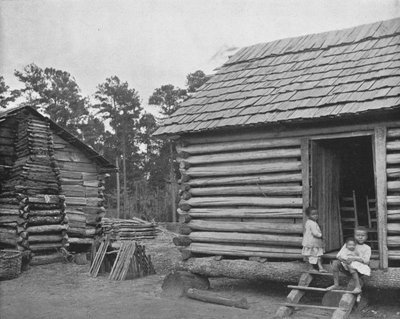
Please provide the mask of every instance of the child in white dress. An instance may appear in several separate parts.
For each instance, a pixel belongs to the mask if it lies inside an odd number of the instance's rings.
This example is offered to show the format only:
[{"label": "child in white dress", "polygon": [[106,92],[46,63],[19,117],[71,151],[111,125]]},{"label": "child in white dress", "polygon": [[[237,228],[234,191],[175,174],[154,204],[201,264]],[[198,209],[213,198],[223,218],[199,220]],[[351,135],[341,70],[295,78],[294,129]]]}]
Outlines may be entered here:
[{"label": "child in white dress", "polygon": [[324,253],[321,229],[317,223],[318,217],[318,212],[316,208],[312,207],[308,207],[305,212],[308,219],[305,224],[302,244],[303,248],[302,251],[303,258],[312,266],[313,270],[315,266],[318,266],[318,270],[321,272],[327,272],[322,266],[321,257]]},{"label": "child in white dress", "polygon": [[350,267],[351,268],[359,272],[360,274],[370,276],[371,272],[371,270],[369,266],[358,261],[354,261],[352,257],[359,257],[359,256],[356,251],[356,243],[355,239],[351,237],[346,240],[346,243],[341,249],[337,255],[337,259],[340,261],[344,268],[348,271],[350,271]]}]

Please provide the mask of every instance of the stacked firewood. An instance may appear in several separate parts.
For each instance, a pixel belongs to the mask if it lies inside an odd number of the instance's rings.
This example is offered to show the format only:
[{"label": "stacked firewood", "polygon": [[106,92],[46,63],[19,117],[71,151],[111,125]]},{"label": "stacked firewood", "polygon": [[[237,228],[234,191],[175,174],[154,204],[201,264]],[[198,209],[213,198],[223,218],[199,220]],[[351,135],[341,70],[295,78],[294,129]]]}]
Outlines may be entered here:
[{"label": "stacked firewood", "polygon": [[156,223],[149,222],[136,218],[128,220],[103,218],[102,221],[102,230],[104,234],[109,235],[110,240],[132,240],[147,239],[151,239],[155,238],[156,234]]}]

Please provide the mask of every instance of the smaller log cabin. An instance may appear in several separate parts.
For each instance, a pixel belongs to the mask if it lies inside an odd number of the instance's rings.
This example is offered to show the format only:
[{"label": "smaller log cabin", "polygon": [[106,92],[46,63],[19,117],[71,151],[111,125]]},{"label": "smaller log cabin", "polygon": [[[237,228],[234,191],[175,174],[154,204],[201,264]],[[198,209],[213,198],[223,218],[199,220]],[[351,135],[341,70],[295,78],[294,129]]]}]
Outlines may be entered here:
[{"label": "smaller log cabin", "polygon": [[24,106],[0,112],[0,248],[14,248],[30,253],[33,264],[56,261],[60,259],[60,249],[75,245],[78,250],[87,250],[95,237],[100,222],[105,213],[103,205],[103,192],[106,173],[116,170],[114,166],[98,153],[51,120],[40,114],[34,107]]},{"label": "smaller log cabin", "polygon": [[181,199],[179,212],[183,217],[182,238],[176,241],[185,246],[185,256],[206,256],[219,255],[239,258],[262,257],[272,261],[285,261],[301,260],[301,245],[305,207],[312,205],[318,207],[326,250],[325,261],[334,257],[356,224],[370,227],[369,244],[373,249],[373,264],[383,269],[400,267],[400,18],[343,30],[314,34],[255,45],[241,49],[219,68],[215,75],[162,124],[155,134],[176,140],[181,172]]}]

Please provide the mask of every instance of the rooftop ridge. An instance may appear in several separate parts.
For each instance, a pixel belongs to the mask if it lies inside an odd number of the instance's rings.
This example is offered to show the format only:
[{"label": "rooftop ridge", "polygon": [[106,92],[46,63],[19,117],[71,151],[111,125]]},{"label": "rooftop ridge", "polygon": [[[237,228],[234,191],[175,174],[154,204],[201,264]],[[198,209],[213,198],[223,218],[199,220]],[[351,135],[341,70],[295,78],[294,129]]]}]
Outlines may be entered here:
[{"label": "rooftop ridge", "polygon": [[[353,27],[342,29],[285,38],[256,44],[244,47],[231,57],[223,66],[227,66],[241,63],[250,62],[273,56],[278,56],[286,54],[292,54],[304,52],[315,51],[328,48],[358,43],[371,39],[389,37],[395,35],[400,34],[400,17],[393,19],[375,22],[371,24],[365,24]],[[321,43],[317,47],[318,39]],[[291,43],[297,40],[296,44]],[[271,52],[267,52],[269,48]]]}]

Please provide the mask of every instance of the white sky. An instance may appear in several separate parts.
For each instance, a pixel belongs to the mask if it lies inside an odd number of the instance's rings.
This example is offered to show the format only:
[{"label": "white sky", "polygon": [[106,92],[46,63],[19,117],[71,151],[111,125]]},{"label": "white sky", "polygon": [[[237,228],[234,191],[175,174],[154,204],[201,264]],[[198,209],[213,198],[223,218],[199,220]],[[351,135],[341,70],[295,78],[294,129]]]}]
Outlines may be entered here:
[{"label": "white sky", "polygon": [[76,79],[84,95],[94,94],[97,84],[104,82],[106,77],[116,75],[138,91],[145,105],[153,90],[163,84],[172,84],[183,87],[188,73],[201,69],[208,73],[225,61],[227,48],[240,47],[277,39],[344,28],[400,16],[400,0],[218,0],[0,0],[0,74],[4,75],[7,84],[13,88],[21,86],[13,75],[13,71],[33,62],[42,67],[53,67],[70,72]]}]

